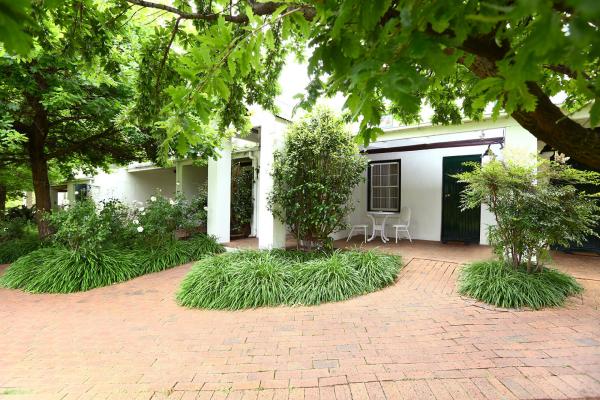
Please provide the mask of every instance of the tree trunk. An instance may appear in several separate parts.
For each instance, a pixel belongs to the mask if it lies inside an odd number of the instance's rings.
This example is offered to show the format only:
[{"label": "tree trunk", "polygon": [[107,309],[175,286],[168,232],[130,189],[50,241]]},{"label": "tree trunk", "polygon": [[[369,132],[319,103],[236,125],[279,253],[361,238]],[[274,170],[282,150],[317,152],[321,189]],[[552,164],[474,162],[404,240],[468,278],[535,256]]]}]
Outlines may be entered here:
[{"label": "tree trunk", "polygon": [[39,153],[35,154],[30,150],[30,157],[31,167],[36,204],[36,220],[39,234],[42,239],[50,234],[49,226],[43,217],[46,212],[50,212],[51,206],[50,186],[48,174],[48,166],[47,161],[44,155]]},{"label": "tree trunk", "polygon": [[44,77],[40,74],[34,74],[39,93],[27,93],[25,97],[34,114],[33,123],[27,130],[29,159],[31,168],[34,191],[36,199],[36,221],[40,238],[44,238],[50,234],[49,224],[44,220],[44,214],[51,211],[51,205],[50,186],[48,174],[48,161],[45,152],[45,144],[49,129],[49,124],[47,111],[42,103],[40,93],[48,89],[48,85]]},{"label": "tree trunk", "polygon": [[0,214],[3,214],[6,209],[7,193],[7,189],[5,185],[0,184]]}]

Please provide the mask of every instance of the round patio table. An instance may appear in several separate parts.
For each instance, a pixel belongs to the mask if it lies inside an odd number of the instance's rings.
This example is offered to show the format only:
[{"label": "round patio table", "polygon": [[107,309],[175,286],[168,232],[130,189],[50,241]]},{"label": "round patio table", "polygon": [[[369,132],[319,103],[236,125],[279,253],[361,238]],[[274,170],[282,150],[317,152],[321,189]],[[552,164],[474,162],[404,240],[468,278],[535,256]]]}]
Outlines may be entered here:
[{"label": "round patio table", "polygon": [[[383,243],[387,243],[390,239],[386,236],[385,231],[385,226],[387,219],[391,216],[397,215],[397,212],[391,212],[378,211],[374,212],[368,212],[367,215],[371,220],[373,225],[372,236],[366,241],[371,242],[376,236],[378,231]],[[379,219],[382,223],[376,223]]]}]

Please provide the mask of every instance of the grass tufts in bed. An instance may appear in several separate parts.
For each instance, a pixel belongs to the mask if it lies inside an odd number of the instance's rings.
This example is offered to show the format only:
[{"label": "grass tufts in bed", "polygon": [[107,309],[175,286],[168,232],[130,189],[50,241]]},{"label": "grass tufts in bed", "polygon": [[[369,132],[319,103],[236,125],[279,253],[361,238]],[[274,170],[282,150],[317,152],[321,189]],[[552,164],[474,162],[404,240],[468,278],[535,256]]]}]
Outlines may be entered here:
[{"label": "grass tufts in bed", "polygon": [[77,251],[55,247],[49,247],[36,250],[20,258],[13,263],[0,278],[0,285],[4,287],[23,290],[35,293],[67,293],[83,291],[124,281],[139,275],[138,261],[136,255],[126,251],[110,249],[101,252],[87,251]]},{"label": "grass tufts in bed", "polygon": [[400,257],[381,254],[373,251],[365,252],[358,251],[326,253],[309,253],[294,251],[272,250],[270,251],[240,251],[207,258],[197,262],[185,278],[177,295],[177,299],[180,304],[187,307],[218,309],[240,309],[289,304],[313,305],[327,302],[344,300],[354,296],[374,291],[393,283],[402,265]]},{"label": "grass tufts in bed", "polygon": [[492,260],[474,262],[462,268],[459,284],[459,292],[463,294],[492,305],[504,308],[520,308],[527,307],[533,309],[562,306],[568,297],[583,292],[582,286],[571,276],[555,269],[545,268],[537,272],[527,273],[525,268],[514,269],[501,261]]}]

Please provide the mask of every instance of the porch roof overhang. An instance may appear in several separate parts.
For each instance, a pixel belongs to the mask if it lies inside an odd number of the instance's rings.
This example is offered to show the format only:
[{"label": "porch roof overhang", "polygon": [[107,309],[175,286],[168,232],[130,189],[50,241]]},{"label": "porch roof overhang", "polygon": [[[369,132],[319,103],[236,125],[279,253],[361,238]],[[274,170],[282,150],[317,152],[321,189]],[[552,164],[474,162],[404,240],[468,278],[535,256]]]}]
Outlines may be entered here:
[{"label": "porch roof overhang", "polygon": [[505,137],[504,127],[499,129],[492,129],[446,134],[397,139],[374,142],[361,149],[361,153],[374,154],[401,152],[425,150],[444,148],[448,148],[477,146],[497,144],[504,145]]}]

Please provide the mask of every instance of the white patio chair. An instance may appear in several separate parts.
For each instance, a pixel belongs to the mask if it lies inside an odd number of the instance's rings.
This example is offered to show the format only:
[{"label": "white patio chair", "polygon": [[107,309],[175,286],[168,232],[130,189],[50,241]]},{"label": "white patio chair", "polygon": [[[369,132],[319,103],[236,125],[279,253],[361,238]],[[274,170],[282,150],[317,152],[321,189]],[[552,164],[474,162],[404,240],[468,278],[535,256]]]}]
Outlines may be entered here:
[{"label": "white patio chair", "polygon": [[398,242],[399,233],[403,233],[406,234],[412,244],[412,241],[409,230],[410,223],[411,217],[411,209],[408,207],[402,207],[399,217],[399,224],[393,225],[393,227],[395,230],[395,239],[397,244]]},{"label": "white patio chair", "polygon": [[361,229],[364,231],[364,243],[368,242],[367,241],[367,235],[368,225],[366,224],[355,224],[357,225],[352,225],[350,232],[348,236],[347,241],[348,242],[352,236],[353,233],[356,228],[357,232]]}]

